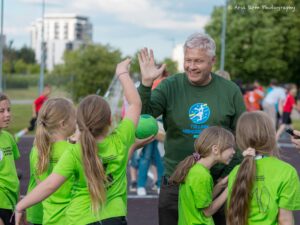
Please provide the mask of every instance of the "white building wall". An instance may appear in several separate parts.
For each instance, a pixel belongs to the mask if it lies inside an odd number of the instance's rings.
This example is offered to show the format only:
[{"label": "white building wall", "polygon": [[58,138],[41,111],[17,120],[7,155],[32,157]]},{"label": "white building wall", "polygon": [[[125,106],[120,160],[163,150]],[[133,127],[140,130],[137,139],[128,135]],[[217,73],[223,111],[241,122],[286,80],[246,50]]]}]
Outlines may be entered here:
[{"label": "white building wall", "polygon": [[[92,26],[87,17],[84,17],[73,14],[54,14],[50,15],[46,15],[44,19],[44,40],[46,44],[46,59],[45,64],[47,69],[50,71],[54,68],[55,65],[63,63],[63,56],[66,49],[66,45],[71,42],[75,49],[80,47],[80,45],[92,42]],[[43,20],[39,19],[31,25],[31,46],[35,52],[37,62],[41,63],[41,53],[42,21]],[[82,29],[80,35],[83,39],[78,40],[76,30],[76,24],[82,24]]]}]

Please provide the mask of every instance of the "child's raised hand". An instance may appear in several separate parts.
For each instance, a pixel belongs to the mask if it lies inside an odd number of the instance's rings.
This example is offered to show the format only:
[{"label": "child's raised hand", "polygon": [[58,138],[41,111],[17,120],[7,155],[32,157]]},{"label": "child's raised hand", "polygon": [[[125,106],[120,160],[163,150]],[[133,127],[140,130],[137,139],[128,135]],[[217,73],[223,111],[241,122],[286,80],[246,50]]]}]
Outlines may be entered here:
[{"label": "child's raised hand", "polygon": [[128,73],[130,72],[128,72],[129,70],[129,66],[131,62],[131,59],[129,58],[126,59],[117,64],[116,70],[116,74],[118,77],[123,74]]},{"label": "child's raised hand", "polygon": [[245,150],[244,150],[242,154],[243,154],[243,157],[250,156],[256,157],[254,156],[256,156],[256,152],[255,149],[254,149],[250,147],[248,148]]}]

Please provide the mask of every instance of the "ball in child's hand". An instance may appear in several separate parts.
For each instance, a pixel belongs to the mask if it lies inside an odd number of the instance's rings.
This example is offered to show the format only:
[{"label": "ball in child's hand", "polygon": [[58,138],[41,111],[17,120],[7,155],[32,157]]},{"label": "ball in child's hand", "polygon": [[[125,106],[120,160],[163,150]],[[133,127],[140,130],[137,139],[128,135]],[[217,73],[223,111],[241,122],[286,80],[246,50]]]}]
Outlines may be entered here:
[{"label": "ball in child's hand", "polygon": [[146,114],[142,114],[139,119],[139,122],[135,134],[136,138],[141,139],[147,138],[151,136],[152,135],[156,135],[158,131],[158,125],[156,119],[150,115]]}]

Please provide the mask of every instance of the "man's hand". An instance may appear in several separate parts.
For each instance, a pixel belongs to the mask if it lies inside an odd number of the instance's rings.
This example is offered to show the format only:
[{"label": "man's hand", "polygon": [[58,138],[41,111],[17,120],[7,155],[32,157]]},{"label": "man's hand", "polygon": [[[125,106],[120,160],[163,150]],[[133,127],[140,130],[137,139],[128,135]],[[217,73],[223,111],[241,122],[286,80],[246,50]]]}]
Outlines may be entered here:
[{"label": "man's hand", "polygon": [[[296,148],[299,148],[300,150],[300,138],[299,138],[292,136],[291,141],[295,144]],[[292,131],[295,133],[293,134],[299,137],[300,137],[300,131],[296,130]]]},{"label": "man's hand", "polygon": [[141,71],[142,77],[142,84],[147,87],[151,87],[153,83],[153,81],[161,75],[164,70],[166,66],[164,63],[159,69],[155,64],[154,55],[152,50],[148,51],[148,49],[146,48],[144,48],[139,52],[138,57],[139,63]]}]

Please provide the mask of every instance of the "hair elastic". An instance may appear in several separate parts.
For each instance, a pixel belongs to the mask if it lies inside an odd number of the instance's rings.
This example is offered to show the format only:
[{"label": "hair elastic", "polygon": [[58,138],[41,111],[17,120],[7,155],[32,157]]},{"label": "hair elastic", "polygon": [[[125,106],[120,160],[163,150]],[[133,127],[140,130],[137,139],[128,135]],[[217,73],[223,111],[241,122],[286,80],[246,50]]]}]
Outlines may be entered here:
[{"label": "hair elastic", "polygon": [[198,152],[194,152],[193,155],[194,160],[196,161],[200,160],[201,157],[199,153]]}]

